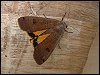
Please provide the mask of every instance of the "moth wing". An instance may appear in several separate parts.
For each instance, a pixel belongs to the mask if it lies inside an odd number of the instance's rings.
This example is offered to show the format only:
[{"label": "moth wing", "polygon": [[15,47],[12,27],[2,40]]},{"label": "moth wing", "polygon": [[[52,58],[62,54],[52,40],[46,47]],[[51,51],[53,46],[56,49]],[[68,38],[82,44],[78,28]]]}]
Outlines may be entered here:
[{"label": "moth wing", "polygon": [[18,20],[19,27],[23,30],[31,33],[32,32],[39,31],[37,30],[42,30],[54,27],[54,25],[59,25],[60,23],[60,21],[53,19],[40,17],[28,16],[23,16],[25,17],[20,17]]},{"label": "moth wing", "polygon": [[44,34],[50,34],[48,37],[39,44],[33,49],[35,49],[34,54],[35,55],[33,55],[36,62],[36,63],[40,65],[44,63],[48,58],[56,46],[60,39],[64,31],[63,26],[58,26],[52,29],[48,29]]}]

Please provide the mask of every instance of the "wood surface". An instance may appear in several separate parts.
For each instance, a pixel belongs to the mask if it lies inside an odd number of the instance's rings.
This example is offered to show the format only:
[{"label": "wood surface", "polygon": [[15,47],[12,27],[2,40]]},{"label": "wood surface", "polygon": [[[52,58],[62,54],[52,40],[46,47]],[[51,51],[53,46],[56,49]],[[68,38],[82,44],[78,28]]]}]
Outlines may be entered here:
[{"label": "wood surface", "polygon": [[[8,73],[13,74],[29,74],[40,73],[38,74],[47,73],[60,73],[65,74],[63,73],[71,74],[75,73],[76,74],[82,73],[84,67],[87,60],[89,51],[94,38],[95,38],[95,35],[97,27],[99,24],[99,2],[97,1],[53,1],[30,1],[1,1],[1,73],[4,74]],[[70,33],[64,32],[64,34],[60,41],[59,46],[60,44],[61,49],[57,46],[49,58],[44,64],[40,65],[36,64],[35,60],[33,58],[33,52],[34,50],[30,43],[28,35],[24,32],[25,31],[20,30],[18,23],[18,18],[24,16],[40,16],[44,17],[43,14],[45,14],[45,16],[51,18],[61,20],[66,11],[67,14],[64,20],[68,26],[69,27],[65,30],[71,31],[74,33]]]}]

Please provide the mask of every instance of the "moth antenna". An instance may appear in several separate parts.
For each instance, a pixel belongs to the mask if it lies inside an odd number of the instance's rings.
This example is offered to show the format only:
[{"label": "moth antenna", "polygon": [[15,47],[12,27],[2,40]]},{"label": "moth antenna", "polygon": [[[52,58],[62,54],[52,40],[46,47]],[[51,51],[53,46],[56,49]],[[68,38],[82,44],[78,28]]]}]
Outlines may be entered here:
[{"label": "moth antenna", "polygon": [[44,15],[46,14],[43,14],[45,18],[48,18]]},{"label": "moth antenna", "polygon": [[[68,9],[66,4],[65,12],[64,16],[63,16],[61,21],[63,21],[65,17],[67,12],[66,9]],[[68,16],[69,18],[70,9],[70,5],[69,8]]]},{"label": "moth antenna", "polygon": [[6,4],[4,5],[8,8],[8,12],[12,13],[12,9],[7,5]]},{"label": "moth antenna", "polygon": [[[70,8],[71,8],[70,4],[68,4],[69,8],[66,7],[67,10],[68,8],[68,14],[67,17],[68,15],[67,20],[69,18],[70,14]],[[74,32],[70,32],[65,29],[65,31],[69,33],[73,33]],[[66,24],[66,29],[68,27]],[[72,25],[71,27],[73,28]],[[79,32],[77,29],[76,30]],[[75,28],[74,27],[74,29],[75,29]]]},{"label": "moth antenna", "polygon": [[30,2],[28,2],[29,6],[31,10],[34,15],[39,16],[36,14],[38,13],[34,11],[31,6]]},{"label": "moth antenna", "polygon": [[[38,12],[48,5],[48,3],[47,5],[44,1],[40,3],[40,7],[41,6],[39,10],[36,11],[36,14]],[[44,5],[43,6],[43,4],[44,4]]]},{"label": "moth antenna", "polygon": [[65,16],[63,16],[61,21],[63,21],[66,15],[66,11],[64,15]]},{"label": "moth antenna", "polygon": [[69,3],[69,7],[68,10],[69,8],[68,12],[69,10],[68,15],[68,19],[70,15],[69,16],[70,12],[70,5]]}]

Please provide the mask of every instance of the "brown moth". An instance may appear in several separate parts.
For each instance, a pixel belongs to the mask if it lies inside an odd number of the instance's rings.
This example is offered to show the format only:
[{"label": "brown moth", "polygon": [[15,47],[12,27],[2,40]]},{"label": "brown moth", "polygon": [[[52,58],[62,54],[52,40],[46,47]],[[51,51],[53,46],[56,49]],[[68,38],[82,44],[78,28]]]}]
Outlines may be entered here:
[{"label": "brown moth", "polygon": [[67,26],[63,21],[63,19],[62,17],[62,21],[59,21],[55,19],[45,18],[41,17],[27,16],[23,16],[25,17],[20,17],[18,20],[19,26],[22,30],[26,31],[28,34],[32,39],[29,40],[33,42],[32,43],[34,47],[34,52],[33,56],[37,64],[41,65],[42,64],[46,61],[55,48],[58,43],[59,43],[60,39],[61,38],[63,34],[65,29]]}]

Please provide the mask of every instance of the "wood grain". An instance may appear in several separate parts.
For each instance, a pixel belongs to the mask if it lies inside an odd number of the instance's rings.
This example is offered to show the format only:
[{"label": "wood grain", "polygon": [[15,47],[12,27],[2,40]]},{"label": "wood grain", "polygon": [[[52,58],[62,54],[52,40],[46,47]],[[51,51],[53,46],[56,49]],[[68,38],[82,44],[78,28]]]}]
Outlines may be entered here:
[{"label": "wood grain", "polygon": [[[31,10],[28,3],[29,1],[17,1],[19,2],[11,1],[1,1],[1,18],[2,16],[1,25],[2,23],[1,30],[1,40],[2,38],[1,45],[1,73],[3,74],[7,73],[16,74],[26,74],[40,73],[38,74],[47,73],[58,73],[77,74],[82,73],[82,71],[84,67],[87,60],[88,54],[92,43],[95,36],[96,29],[99,24],[99,2],[97,1],[73,1],[60,1],[54,2],[56,1],[51,2],[47,1],[30,1],[30,4],[32,9]],[[24,16],[29,16],[37,14],[39,16],[43,16],[43,14],[45,14],[47,18],[48,17],[56,19],[61,20],[61,19],[65,12],[67,12],[67,14],[64,20],[68,26],[69,27],[65,30],[71,31],[74,33],[69,33],[65,32],[59,44],[61,48],[62,49],[57,48],[59,47],[57,46],[47,61],[42,65],[37,65],[33,58],[33,52],[34,50],[31,45],[29,41],[29,37],[26,34],[26,33],[19,29],[18,22],[18,18]],[[35,14],[33,13],[34,11],[35,13]]]}]

